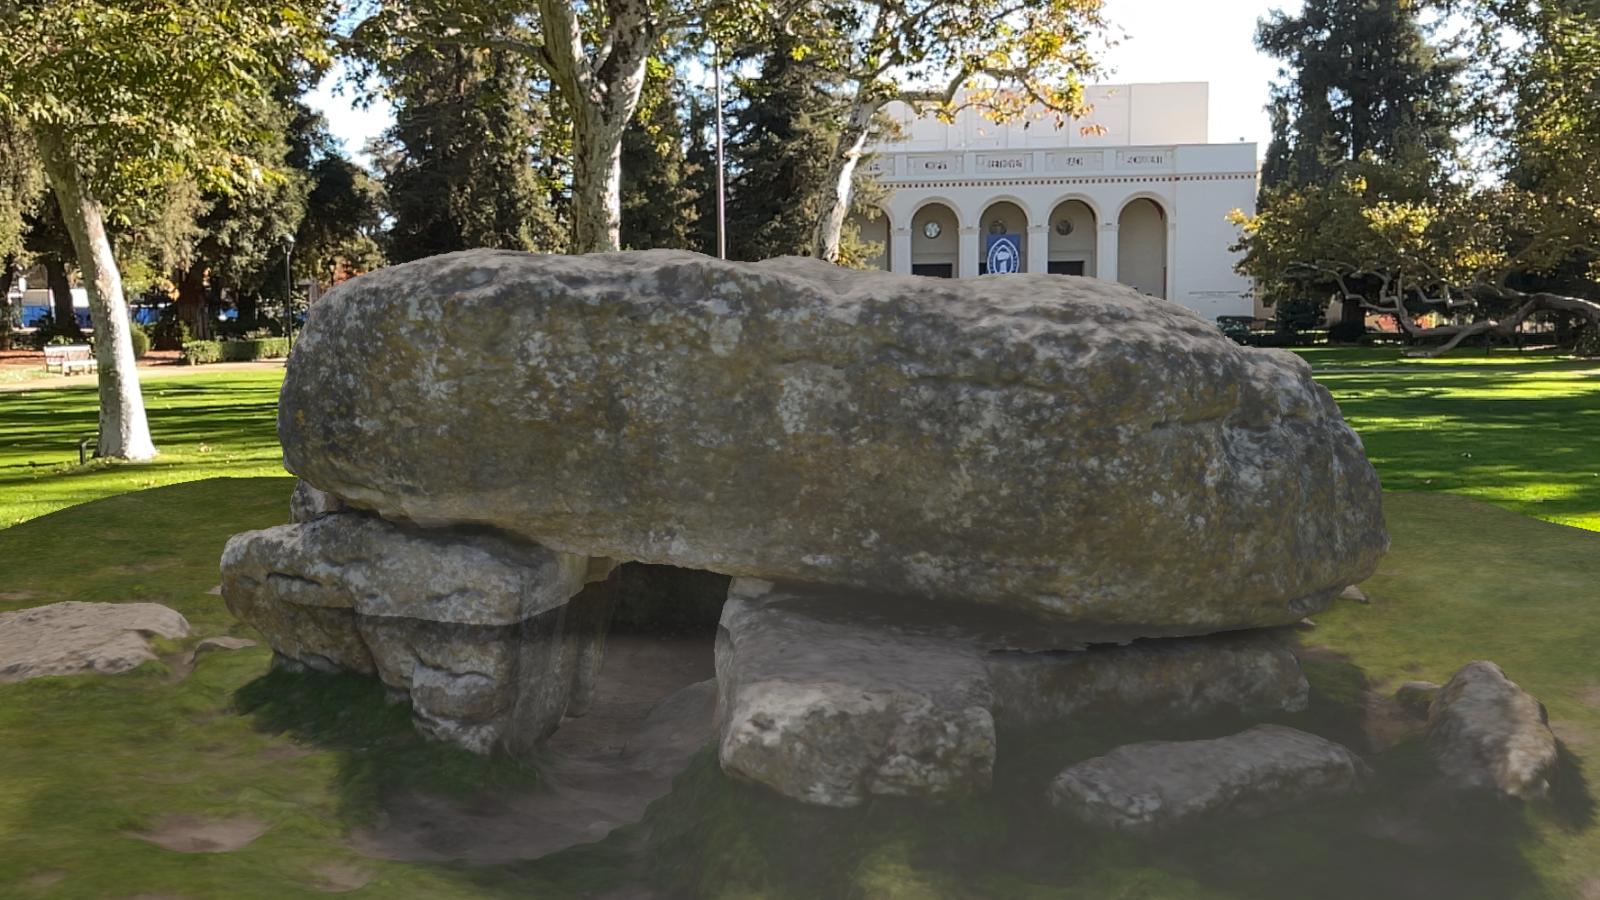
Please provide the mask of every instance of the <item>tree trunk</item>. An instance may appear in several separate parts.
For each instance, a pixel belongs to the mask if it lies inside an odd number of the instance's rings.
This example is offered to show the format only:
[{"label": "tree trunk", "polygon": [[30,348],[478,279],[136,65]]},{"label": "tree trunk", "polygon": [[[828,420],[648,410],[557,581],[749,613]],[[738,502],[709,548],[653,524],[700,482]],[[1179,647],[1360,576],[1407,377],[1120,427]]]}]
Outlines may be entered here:
[{"label": "tree trunk", "polygon": [[53,189],[72,241],[89,298],[98,367],[99,405],[99,436],[96,456],[134,460],[151,459],[157,452],[149,433],[133,351],[129,312],[101,208],[72,152],[68,136],[58,125],[40,125],[35,129],[43,169]]},{"label": "tree trunk", "polygon": [[609,252],[620,249],[620,195],[622,138],[627,119],[622,119],[620,124],[608,122],[603,112],[592,107],[575,114],[572,207],[572,253]]},{"label": "tree trunk", "polygon": [[577,5],[559,0],[539,0],[537,6],[543,41],[536,61],[544,68],[572,112],[573,124],[572,253],[615,251],[620,248],[620,163],[623,132],[636,110],[643,85],[650,51],[658,34],[652,0],[614,0],[606,5],[609,19],[595,47],[598,58],[591,61]]},{"label": "tree trunk", "polygon": [[210,338],[209,320],[205,284],[205,273],[202,267],[197,263],[181,273],[178,282],[178,294],[176,303],[178,314],[188,327],[192,338],[196,340],[204,340]]},{"label": "tree trunk", "polygon": [[253,329],[259,316],[259,297],[253,293],[238,292],[233,298],[237,316],[236,321],[239,327],[246,329]]},{"label": "tree trunk", "polygon": [[0,350],[12,350],[13,338],[16,326],[16,311],[13,307],[10,298],[10,291],[17,277],[18,268],[14,256],[7,255],[0,266]]},{"label": "tree trunk", "polygon": [[1365,309],[1359,299],[1344,298],[1341,302],[1341,310],[1340,321],[1341,325],[1347,325],[1352,322],[1360,326],[1362,333],[1365,333]]},{"label": "tree trunk", "polygon": [[52,317],[56,332],[81,336],[82,332],[76,318],[74,302],[65,262],[60,257],[50,254],[42,257],[42,265],[46,273],[46,282],[52,301]]},{"label": "tree trunk", "polygon": [[836,263],[839,258],[843,226],[850,212],[855,172],[863,152],[877,105],[858,100],[853,106],[848,122],[838,140],[837,149],[830,161],[827,178],[831,189],[826,196],[813,233],[812,250],[814,257]]}]

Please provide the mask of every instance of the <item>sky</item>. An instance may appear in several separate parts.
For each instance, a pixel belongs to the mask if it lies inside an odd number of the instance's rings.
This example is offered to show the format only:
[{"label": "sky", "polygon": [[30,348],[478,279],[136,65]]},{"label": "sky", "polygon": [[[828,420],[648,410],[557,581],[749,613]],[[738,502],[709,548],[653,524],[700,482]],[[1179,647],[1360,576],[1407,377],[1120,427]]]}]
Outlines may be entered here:
[{"label": "sky", "polygon": [[[1110,71],[1107,83],[1178,81],[1204,81],[1209,83],[1209,135],[1212,142],[1230,142],[1242,139],[1256,143],[1258,155],[1264,151],[1271,131],[1264,107],[1277,62],[1256,52],[1252,42],[1257,20],[1273,9],[1298,10],[1302,0],[1106,0],[1104,12],[1116,31],[1127,36],[1102,56]],[[332,131],[350,155],[364,162],[363,147],[392,121],[392,109],[380,101],[365,109],[356,108],[348,91],[339,94],[337,70],[309,97],[312,104],[326,115]]]}]

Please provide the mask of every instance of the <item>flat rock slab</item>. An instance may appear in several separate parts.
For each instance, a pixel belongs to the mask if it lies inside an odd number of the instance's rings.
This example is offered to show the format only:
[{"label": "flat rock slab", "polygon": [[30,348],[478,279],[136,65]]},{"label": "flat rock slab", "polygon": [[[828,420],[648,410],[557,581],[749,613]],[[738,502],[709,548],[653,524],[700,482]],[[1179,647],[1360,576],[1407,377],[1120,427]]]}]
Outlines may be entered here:
[{"label": "flat rock slab", "polygon": [[1429,706],[1426,745],[1447,785],[1460,790],[1490,792],[1511,798],[1532,799],[1545,796],[1560,755],[1543,704],[1514,682],[1493,662],[1477,661],[1465,665],[1437,693]]},{"label": "flat rock slab", "polygon": [[271,824],[251,817],[216,818],[187,815],[172,815],[160,819],[148,829],[132,833],[133,837],[150,842],[169,850],[186,853],[212,853],[231,852],[247,846],[270,829]]},{"label": "flat rock slab", "polygon": [[175,640],[189,634],[189,625],[182,615],[162,605],[149,603],[94,603],[70,601],[0,614],[0,684],[40,677],[89,673],[110,674],[125,672],[156,658],[148,643],[151,635]]},{"label": "flat rock slab", "polygon": [[535,790],[462,799],[410,792],[387,800],[382,827],[354,831],[351,842],[361,854],[408,861],[498,863],[535,859],[577,845],[602,840],[615,828],[641,821],[648,804],[670,792],[672,780],[686,768],[692,756],[711,742],[715,684],[711,679],[711,647],[708,639],[613,636],[590,710],[581,718],[566,720],[539,758],[541,784]]},{"label": "flat rock slab", "polygon": [[433,531],[391,522],[369,515],[352,512],[320,515],[307,521],[233,535],[222,555],[223,595],[231,610],[248,621],[250,605],[260,599],[322,609],[349,609],[362,616],[400,617],[468,625],[511,625],[563,605],[589,581],[589,558],[557,552],[507,536],[458,530]]},{"label": "flat rock slab", "polygon": [[1156,741],[1127,745],[1065,769],[1049,787],[1049,801],[1057,810],[1085,824],[1110,830],[1144,833],[1166,830],[1220,814],[1259,815],[1360,789],[1369,774],[1365,764],[1345,746],[1284,726],[1264,725],[1227,737],[1211,740],[1176,742]]},{"label": "flat rock slab", "polygon": [[[488,525],[566,553],[1023,609],[1064,620],[1127,626],[1151,637],[1290,623],[1325,606],[1341,589],[1370,575],[1387,546],[1377,476],[1330,396],[1292,353],[1242,348],[1186,309],[1098,279],[1030,275],[950,281],[859,271],[795,257],[745,265],[672,250],[574,256],[475,250],[393,266],[345,282],[317,303],[289,363],[278,414],[286,467],[337,503],[374,511],[395,522]],[[297,516],[332,507],[303,496]]]},{"label": "flat rock slab", "polygon": [[1087,646],[1080,634],[1005,627],[998,616],[985,627],[967,626],[959,609],[947,615],[924,602],[862,604],[831,589],[734,579],[723,612],[717,643],[719,759],[724,770],[809,804],[849,808],[874,795],[931,797],[984,791],[990,785],[998,741],[1006,734],[1102,714],[1150,719],[1301,711],[1309,689],[1293,653],[1268,637],[1244,635],[1137,641],[1126,646],[1025,653],[1019,646]]}]

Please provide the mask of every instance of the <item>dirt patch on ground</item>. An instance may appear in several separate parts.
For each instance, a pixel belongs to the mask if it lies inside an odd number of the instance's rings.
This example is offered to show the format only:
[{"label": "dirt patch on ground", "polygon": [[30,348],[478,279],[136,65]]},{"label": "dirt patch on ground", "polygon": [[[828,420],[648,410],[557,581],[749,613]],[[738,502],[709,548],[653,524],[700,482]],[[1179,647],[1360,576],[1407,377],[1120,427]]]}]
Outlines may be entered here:
[{"label": "dirt patch on ground", "polygon": [[1370,748],[1376,752],[1384,751],[1413,735],[1421,732],[1425,726],[1425,718],[1416,716],[1409,712],[1391,696],[1375,691],[1366,693],[1363,727]]},{"label": "dirt patch on ground", "polygon": [[565,720],[548,745],[539,766],[542,783],[538,788],[517,794],[495,793],[457,799],[410,792],[387,799],[382,825],[352,833],[351,843],[359,852],[373,857],[406,861],[498,863],[534,859],[580,844],[600,841],[617,827],[639,821],[649,803],[670,792],[672,779],[684,769],[692,756],[712,739],[715,690],[711,637],[663,638],[617,635],[610,638],[595,700],[585,717]]},{"label": "dirt patch on ground", "polygon": [[63,870],[48,870],[33,874],[23,881],[26,886],[35,890],[43,891],[52,887],[66,878],[68,873]]},{"label": "dirt patch on ground", "polygon": [[24,602],[39,598],[37,592],[25,590],[9,590],[7,591],[0,591],[0,602]]},{"label": "dirt patch on ground", "polygon": [[309,884],[317,890],[330,893],[340,893],[358,890],[368,885],[374,879],[374,874],[369,868],[353,862],[326,862],[309,867]]},{"label": "dirt patch on ground", "polygon": [[250,817],[240,817],[224,819],[185,815],[172,815],[160,819],[148,829],[130,833],[134,837],[176,852],[191,853],[218,853],[235,851],[250,844],[271,828],[269,823]]}]

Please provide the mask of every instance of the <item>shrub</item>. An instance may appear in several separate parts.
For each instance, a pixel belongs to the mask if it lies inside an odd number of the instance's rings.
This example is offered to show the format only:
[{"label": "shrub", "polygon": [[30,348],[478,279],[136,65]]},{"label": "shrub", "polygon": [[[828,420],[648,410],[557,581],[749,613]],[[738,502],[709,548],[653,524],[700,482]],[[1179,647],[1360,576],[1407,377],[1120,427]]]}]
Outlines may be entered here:
[{"label": "shrub", "polygon": [[181,350],[192,338],[189,328],[174,306],[169,306],[162,312],[158,321],[150,328],[149,333],[155,350]]},{"label": "shrub", "polygon": [[1276,330],[1284,334],[1292,336],[1320,327],[1325,320],[1327,301],[1303,298],[1281,299],[1273,305]]},{"label": "shrub", "polygon": [[1364,320],[1342,321],[1332,326],[1329,330],[1329,338],[1331,342],[1340,343],[1355,343],[1360,341],[1367,332]]},{"label": "shrub", "polygon": [[249,361],[261,359],[284,359],[289,353],[289,342],[287,338],[279,337],[263,338],[220,342],[222,361]]},{"label": "shrub", "polygon": [[1595,357],[1600,357],[1600,326],[1591,322],[1579,329],[1575,343],[1574,352],[1576,356],[1588,358]]},{"label": "shrub", "polygon": [[142,326],[135,323],[131,325],[130,334],[134,358],[139,359],[144,358],[151,348],[151,339]]},{"label": "shrub", "polygon": [[182,361],[188,365],[196,365],[221,361],[221,343],[216,341],[200,340],[202,341],[190,341],[183,344],[182,349]]},{"label": "shrub", "polygon": [[31,341],[34,349],[42,349],[46,346],[65,344],[88,343],[87,339],[75,321],[69,321],[61,326],[57,325],[52,314],[46,313],[37,319]]},{"label": "shrub", "polygon": [[1226,336],[1240,343],[1246,343],[1254,319],[1250,316],[1217,316],[1216,321],[1218,329]]},{"label": "shrub", "polygon": [[285,358],[289,351],[289,341],[285,338],[274,337],[251,340],[210,341],[190,341],[183,346],[183,359],[186,364],[194,365],[217,362],[233,362]]}]

